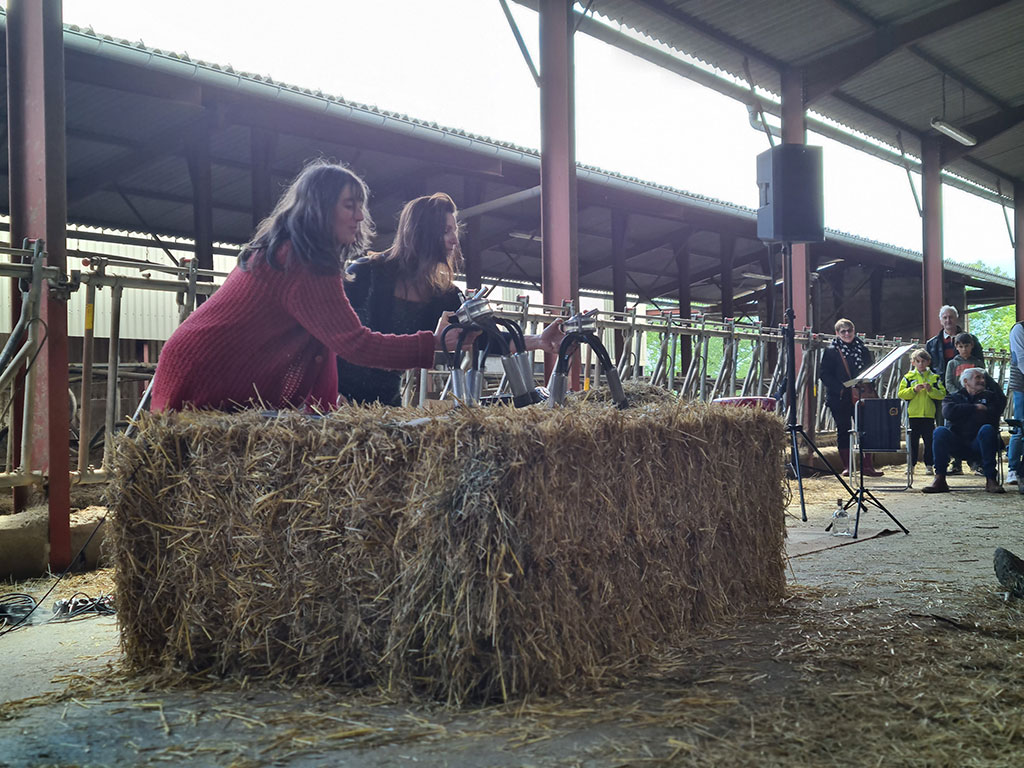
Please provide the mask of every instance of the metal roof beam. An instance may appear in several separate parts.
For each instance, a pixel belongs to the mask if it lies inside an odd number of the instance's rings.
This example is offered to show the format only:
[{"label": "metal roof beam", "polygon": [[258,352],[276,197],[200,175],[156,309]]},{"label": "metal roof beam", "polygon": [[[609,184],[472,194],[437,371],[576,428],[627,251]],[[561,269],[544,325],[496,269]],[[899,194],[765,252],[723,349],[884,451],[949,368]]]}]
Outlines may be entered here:
[{"label": "metal roof beam", "polygon": [[541,194],[541,185],[518,191],[500,197],[485,201],[473,206],[463,209],[459,213],[459,219],[466,220],[495,211],[509,206],[539,198]]},{"label": "metal roof beam", "polygon": [[924,50],[920,46],[912,45],[907,48],[916,56],[935,68],[942,74],[963,87],[981,97],[1002,110],[1008,109],[1011,105],[1000,99],[988,91],[979,83],[969,76]]},{"label": "metal roof beam", "polygon": [[176,152],[181,149],[185,137],[211,118],[205,111],[183,125],[175,125],[169,126],[155,134],[142,144],[137,145],[134,151],[111,162],[107,163],[100,169],[89,171],[80,178],[69,180],[67,187],[68,206],[81,202],[123,176],[148,165],[156,159]]},{"label": "metal roof beam", "polygon": [[[879,27],[866,37],[833,49],[812,59],[795,62],[803,72],[805,105],[810,103],[833,91],[856,74],[863,71],[894,52],[915,42],[1005,4],[1011,0],[957,0],[949,4],[898,23]],[[863,13],[857,16],[864,22]]]},{"label": "metal roof beam", "polygon": [[747,57],[758,60],[770,66],[780,72],[786,66],[784,62],[739,39],[725,33],[721,30],[703,21],[697,17],[669,4],[663,0],[634,0],[633,4],[644,8],[672,22],[683,24]]},{"label": "metal roof beam", "polygon": [[[192,206],[194,202],[193,196],[177,195],[133,187],[119,187],[119,191],[135,199],[151,200],[183,205]],[[213,210],[222,210],[227,212],[247,215],[251,214],[251,208],[247,206],[234,205],[212,201]]]},{"label": "metal roof beam", "polygon": [[78,50],[65,44],[65,76],[67,80],[151,97],[162,100],[195,105],[202,105],[202,85],[173,76],[139,67],[111,66],[109,59]]},{"label": "metal roof beam", "polygon": [[[625,250],[624,257],[625,262],[637,257],[673,243],[688,236],[692,231],[691,226],[686,226],[636,244]],[[604,263],[599,267],[593,268],[586,271],[580,270],[580,278],[585,277],[611,266],[611,262]],[[637,271],[630,270],[627,266],[627,271]]]},{"label": "metal roof beam", "polygon": [[[723,265],[720,264],[692,273],[691,278],[691,283],[696,283],[716,276],[722,273],[723,269]],[[759,249],[741,256],[734,257],[732,264],[732,270],[760,260],[763,254]]]}]

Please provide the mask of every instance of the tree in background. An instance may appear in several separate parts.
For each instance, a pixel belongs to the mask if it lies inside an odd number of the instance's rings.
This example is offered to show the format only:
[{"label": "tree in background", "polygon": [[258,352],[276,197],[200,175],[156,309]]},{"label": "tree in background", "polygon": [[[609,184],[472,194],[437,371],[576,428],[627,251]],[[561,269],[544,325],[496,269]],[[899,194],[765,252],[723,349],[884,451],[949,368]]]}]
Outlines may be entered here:
[{"label": "tree in background", "polygon": [[[970,332],[977,336],[984,348],[1008,349],[1009,343],[1009,331],[1016,321],[1016,312],[1015,305],[1009,305],[970,314],[969,327]],[[998,267],[992,267],[979,261],[968,265],[1004,276],[1008,276],[1004,270]],[[970,304],[970,292],[966,301]]]}]

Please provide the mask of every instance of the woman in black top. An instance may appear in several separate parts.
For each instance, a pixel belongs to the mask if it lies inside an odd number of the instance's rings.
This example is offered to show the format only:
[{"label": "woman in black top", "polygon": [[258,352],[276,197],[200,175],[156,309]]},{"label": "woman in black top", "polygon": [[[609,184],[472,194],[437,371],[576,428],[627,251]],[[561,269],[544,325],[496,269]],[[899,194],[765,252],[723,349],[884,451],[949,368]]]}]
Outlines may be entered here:
[{"label": "woman in black top", "polygon": [[[382,333],[405,334],[424,329],[433,330],[442,314],[459,308],[464,297],[452,281],[462,262],[458,236],[457,208],[449,195],[441,192],[411,200],[402,208],[393,244],[389,249],[356,260],[347,267],[345,289],[350,302],[364,325]],[[401,372],[366,368],[338,358],[339,392],[350,401],[358,403],[379,402],[388,405],[401,406]],[[527,348],[557,353],[562,334],[558,323],[553,323],[540,335],[526,335]]]},{"label": "woman in black top", "polygon": [[[837,445],[844,468],[843,475],[848,473],[850,455],[849,445],[854,405],[852,389],[843,385],[873,363],[873,356],[856,333],[854,324],[849,319],[843,318],[835,323],[836,336],[824,351],[819,369],[819,377],[825,388],[826,394],[825,401],[834,418],[837,431]],[[870,454],[864,454],[863,473],[868,476],[879,476],[883,473],[874,469]]]}]

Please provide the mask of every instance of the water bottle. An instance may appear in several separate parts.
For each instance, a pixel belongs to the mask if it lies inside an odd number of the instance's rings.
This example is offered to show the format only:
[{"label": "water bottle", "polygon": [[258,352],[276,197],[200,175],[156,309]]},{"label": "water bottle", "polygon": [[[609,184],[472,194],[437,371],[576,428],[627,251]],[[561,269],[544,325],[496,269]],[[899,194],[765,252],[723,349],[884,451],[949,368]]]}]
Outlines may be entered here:
[{"label": "water bottle", "polygon": [[850,527],[850,519],[841,499],[837,499],[837,506],[832,517],[832,525],[831,536],[853,536]]}]

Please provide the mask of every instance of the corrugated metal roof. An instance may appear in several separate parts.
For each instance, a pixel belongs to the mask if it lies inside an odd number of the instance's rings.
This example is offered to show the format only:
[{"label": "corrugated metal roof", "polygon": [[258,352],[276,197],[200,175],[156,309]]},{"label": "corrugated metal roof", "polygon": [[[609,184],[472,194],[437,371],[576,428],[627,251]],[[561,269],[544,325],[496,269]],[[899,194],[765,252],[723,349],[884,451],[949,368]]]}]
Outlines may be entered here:
[{"label": "corrugated metal roof", "polygon": [[[242,243],[251,233],[251,131],[266,119],[277,137],[272,176],[275,185],[286,182],[311,156],[322,155],[353,164],[376,191],[373,212],[386,236],[402,201],[437,187],[462,198],[467,178],[487,184],[487,200],[539,184],[540,155],[534,150],[255,75],[71,28],[65,32],[66,51],[95,59],[92,78],[68,76],[69,186],[84,185],[87,191],[68,207],[72,219],[86,224],[188,237],[193,233],[192,192],[181,138],[193,126],[209,124],[213,173],[215,241]],[[721,234],[735,236],[738,255],[749,264],[760,259],[765,247],[756,239],[754,210],[691,192],[582,164],[577,167],[582,208],[581,259],[591,270],[585,289],[610,290],[610,231],[609,208],[630,212],[629,243],[667,238],[685,224],[693,224],[693,266],[704,271],[720,263]],[[540,280],[539,241],[510,238],[510,229],[539,233],[539,203],[534,199],[482,217],[481,231],[490,243],[480,255],[485,276]],[[921,254],[831,230],[825,248],[844,256],[910,267],[921,260]],[[628,262],[638,284],[672,288],[675,280],[670,245],[662,241]],[[1012,281],[949,262],[947,271],[963,280],[984,279],[993,290],[1012,288]],[[116,71],[120,82],[126,69],[138,77],[131,91],[106,82],[103,74]],[[117,176],[89,189],[92,175],[118,163],[126,166]],[[103,130],[112,115],[118,115],[118,131]],[[130,199],[137,213],[130,210],[121,194]],[[169,131],[176,141],[159,141]]]},{"label": "corrugated metal roof", "polygon": [[[978,0],[972,4],[923,0],[746,0],[596,0],[590,5],[595,12],[744,80],[747,60],[754,83],[778,95],[782,68],[796,66],[813,76],[818,54],[865,42],[884,47],[889,25],[899,31],[907,23],[935,18],[928,14],[969,11],[977,14],[935,29],[882,56],[809,105],[812,110],[840,124],[890,145],[901,130],[906,148],[919,156],[921,138],[938,135],[930,126],[931,118],[942,115],[942,92],[945,79],[947,119],[962,127],[1024,105],[1024,0]],[[947,165],[947,170],[997,193],[996,179],[1001,177],[1005,191],[1024,169],[1024,123],[1015,112],[1015,124],[999,138],[1003,151],[997,155],[986,151],[983,143]],[[533,8],[537,0],[516,0]]]}]

